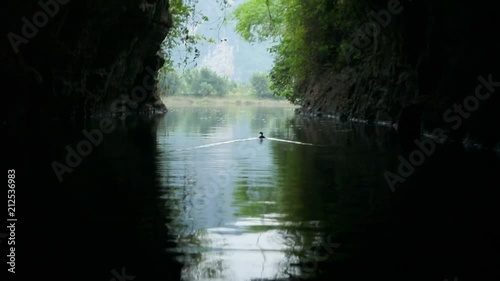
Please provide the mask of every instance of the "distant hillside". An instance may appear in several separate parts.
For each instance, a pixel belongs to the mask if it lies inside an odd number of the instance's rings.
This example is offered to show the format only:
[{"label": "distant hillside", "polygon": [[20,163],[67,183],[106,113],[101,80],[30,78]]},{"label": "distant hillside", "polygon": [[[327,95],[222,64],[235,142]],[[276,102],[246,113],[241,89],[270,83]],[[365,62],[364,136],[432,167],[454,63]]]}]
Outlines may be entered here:
[{"label": "distant hillside", "polygon": [[[210,21],[196,27],[196,33],[214,40],[215,44],[206,43],[195,46],[201,53],[200,58],[194,63],[188,66],[188,68],[205,66],[209,68],[221,75],[226,76],[236,81],[246,82],[252,73],[257,72],[267,72],[271,69],[273,61],[272,57],[267,50],[271,45],[269,43],[251,44],[245,41],[234,31],[235,22],[230,20],[227,24],[223,24],[224,15],[229,19],[234,8],[246,0],[235,0],[230,8],[223,12],[215,0],[200,1],[197,5],[197,11],[208,17]],[[180,47],[174,53],[174,62],[181,62],[185,53]]]}]

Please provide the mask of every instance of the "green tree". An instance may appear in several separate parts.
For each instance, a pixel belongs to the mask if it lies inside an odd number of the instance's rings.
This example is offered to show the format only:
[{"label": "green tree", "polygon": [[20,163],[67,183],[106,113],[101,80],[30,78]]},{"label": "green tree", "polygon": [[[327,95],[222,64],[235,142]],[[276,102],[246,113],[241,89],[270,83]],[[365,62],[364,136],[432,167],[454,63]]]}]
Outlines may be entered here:
[{"label": "green tree", "polygon": [[271,90],[269,86],[269,81],[267,75],[260,73],[253,73],[250,79],[250,83],[252,87],[253,93],[259,98],[268,98],[266,99],[272,98],[276,98]]},{"label": "green tree", "polygon": [[206,82],[202,82],[200,85],[200,92],[201,96],[206,97],[211,96],[215,96],[217,92],[216,91],[212,85]]},{"label": "green tree", "polygon": [[284,7],[285,2],[280,0],[251,0],[242,4],[234,11],[234,15],[237,20],[236,31],[246,40],[250,42],[259,42],[280,37],[283,34],[284,30],[282,11]]},{"label": "green tree", "polygon": [[[197,10],[198,0],[169,0],[169,10],[171,17],[171,21],[172,25],[168,35],[162,43],[161,50],[161,54],[165,60],[164,65],[169,72],[175,68],[187,67],[191,63],[196,61],[200,55],[200,50],[196,47],[200,43],[215,43],[214,39],[202,36],[196,32],[197,27],[204,23],[208,22],[209,18],[202,12]],[[230,7],[230,3],[226,0],[210,0],[211,5],[216,5],[221,11],[225,11]],[[183,47],[182,61],[174,65],[173,51],[180,48],[178,47]],[[224,17],[222,24],[226,22]]]},{"label": "green tree", "polygon": [[275,42],[270,51],[274,56],[274,66],[269,75],[271,81],[270,88],[276,94],[285,97],[291,101],[297,103],[302,99],[305,88],[310,80],[332,65],[345,61],[341,56],[346,54],[345,42],[350,39],[357,24],[366,18],[364,10],[368,4],[378,0],[362,0],[342,1],[320,0],[250,0],[235,9],[234,15],[237,21],[236,30],[245,40],[252,42],[268,40]]},{"label": "green tree", "polygon": [[200,69],[193,69],[186,72],[184,76],[184,82],[187,88],[186,91],[188,95],[192,95],[202,97],[211,96],[216,97],[222,97],[227,95],[234,87],[233,83],[226,78],[220,76],[213,71],[207,68]]},{"label": "green tree", "polygon": [[175,71],[170,71],[166,70],[164,71],[160,71],[159,74],[159,78],[158,87],[160,91],[161,94],[167,96],[179,95],[185,92],[185,87],[186,87],[184,82],[178,75]]}]

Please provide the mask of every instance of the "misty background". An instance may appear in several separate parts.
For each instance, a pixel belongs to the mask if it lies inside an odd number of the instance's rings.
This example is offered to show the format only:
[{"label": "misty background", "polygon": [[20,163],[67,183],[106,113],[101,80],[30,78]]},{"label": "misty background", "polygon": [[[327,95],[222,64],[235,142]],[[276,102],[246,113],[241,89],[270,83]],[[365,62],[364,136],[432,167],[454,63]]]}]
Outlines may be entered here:
[{"label": "misty background", "polygon": [[[240,0],[228,1],[229,7],[223,11],[215,0],[209,1],[199,1],[196,5],[196,12],[208,17],[209,20],[191,28],[191,31],[206,38],[215,40],[211,43],[199,39],[195,46],[200,52],[200,57],[194,61],[185,66],[181,64],[186,55],[186,48],[183,46],[178,46],[172,53],[177,72],[181,72],[183,67],[184,69],[197,68],[207,68],[215,72],[219,75],[235,81],[244,83],[248,81],[252,73],[268,73],[271,68],[274,60],[268,50],[272,46],[272,42],[252,43],[247,42],[238,35],[235,31],[236,20],[232,20],[232,13],[236,7],[245,2],[245,0]],[[177,67],[180,63],[181,67]]]}]

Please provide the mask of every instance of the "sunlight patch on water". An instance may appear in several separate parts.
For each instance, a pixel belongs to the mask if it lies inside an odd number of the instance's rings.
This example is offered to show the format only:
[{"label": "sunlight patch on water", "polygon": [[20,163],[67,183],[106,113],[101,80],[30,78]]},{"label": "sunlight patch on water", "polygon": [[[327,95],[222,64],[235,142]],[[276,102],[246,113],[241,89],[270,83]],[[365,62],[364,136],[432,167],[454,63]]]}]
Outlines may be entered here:
[{"label": "sunlight patch on water", "polygon": [[[255,225],[258,223],[238,222],[234,224],[235,228],[221,227],[208,229],[202,238],[209,247],[199,248],[199,252],[193,253],[182,260],[185,265],[182,271],[182,280],[248,280],[256,278],[262,279],[264,278],[271,279],[288,277],[288,275],[280,272],[289,265],[285,262],[291,260],[286,251],[290,246],[285,243],[286,241],[280,232],[276,230],[271,230],[263,232],[247,232],[245,225]],[[293,274],[300,274],[296,270]]]}]

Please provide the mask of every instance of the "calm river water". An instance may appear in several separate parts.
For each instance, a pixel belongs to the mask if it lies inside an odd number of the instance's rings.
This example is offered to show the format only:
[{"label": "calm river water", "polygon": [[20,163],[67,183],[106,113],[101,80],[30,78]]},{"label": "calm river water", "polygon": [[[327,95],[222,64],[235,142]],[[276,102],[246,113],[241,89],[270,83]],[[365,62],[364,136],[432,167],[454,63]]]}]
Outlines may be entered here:
[{"label": "calm river water", "polygon": [[[11,133],[5,136],[19,142],[8,151],[18,172],[18,216],[25,216],[18,229],[19,249],[17,253],[20,273],[37,272],[54,280],[224,280],[233,281],[256,280],[455,280],[499,280],[499,235],[494,226],[498,220],[498,159],[494,155],[461,151],[452,147],[440,148],[393,192],[383,176],[387,170],[397,173],[401,151],[390,127],[336,121],[295,115],[291,107],[171,107],[167,115],[154,119],[133,117],[123,121],[115,120],[116,130],[103,136],[103,141],[58,183],[51,165],[54,161],[64,162],[68,146],[75,147],[85,138],[79,126],[55,128],[49,124],[42,124],[19,135]],[[263,132],[267,139],[258,140],[259,132]],[[82,124],[90,131],[96,124]]]}]

